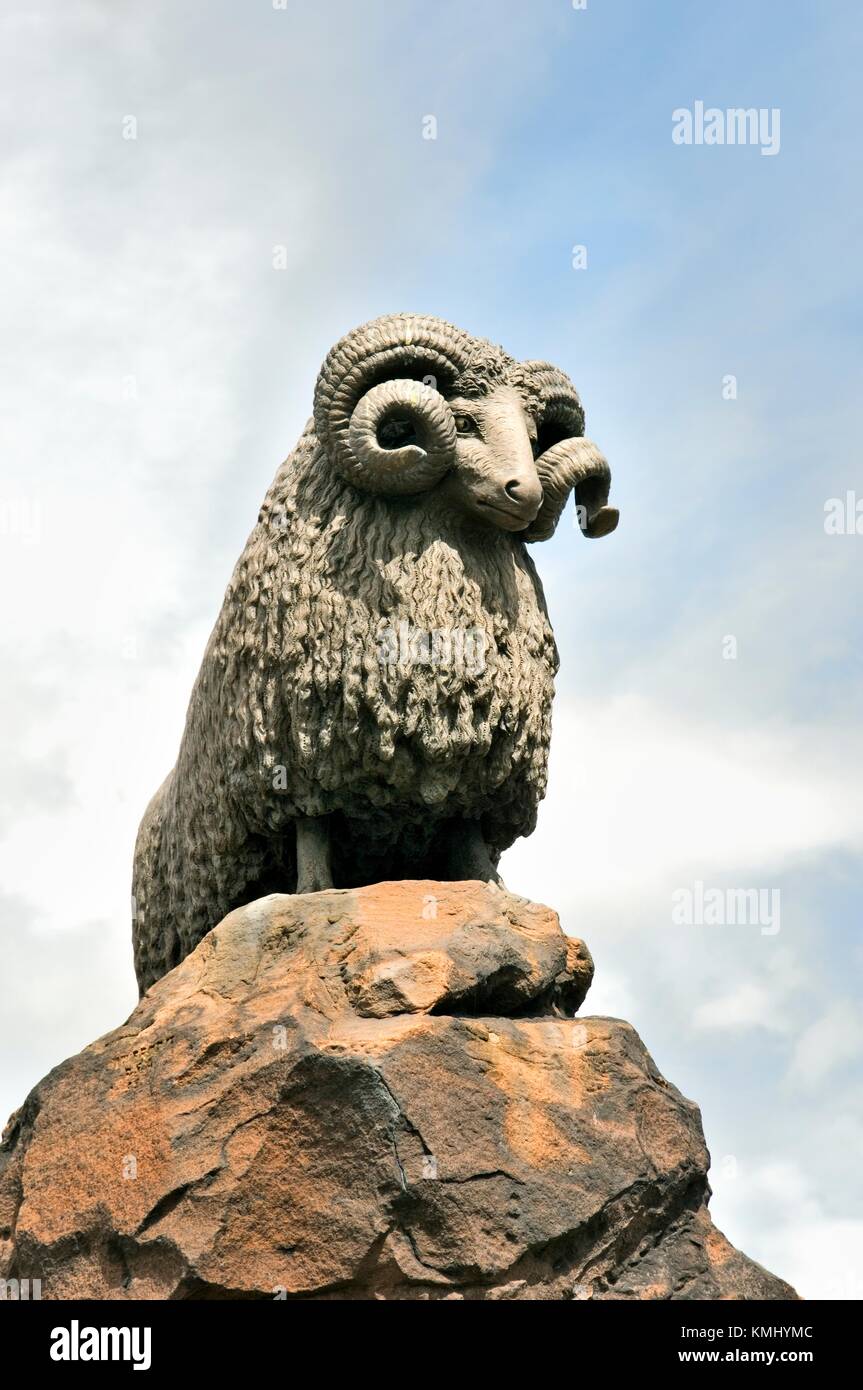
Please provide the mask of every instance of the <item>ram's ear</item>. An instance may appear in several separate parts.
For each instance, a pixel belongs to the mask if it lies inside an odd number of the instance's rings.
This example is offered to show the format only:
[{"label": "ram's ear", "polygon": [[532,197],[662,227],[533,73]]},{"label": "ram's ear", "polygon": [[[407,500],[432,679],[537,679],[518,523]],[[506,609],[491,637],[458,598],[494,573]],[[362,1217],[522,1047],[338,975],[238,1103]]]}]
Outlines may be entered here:
[{"label": "ram's ear", "polygon": [[543,501],[536,519],[523,534],[523,539],[532,542],[547,540],[554,534],[571,492],[575,490],[576,515],[583,534],[593,539],[608,534],[615,529],[619,519],[617,509],[608,506],[611,475],[607,461],[595,445],[582,437],[569,437],[553,445],[537,458],[536,467],[543,489]]}]

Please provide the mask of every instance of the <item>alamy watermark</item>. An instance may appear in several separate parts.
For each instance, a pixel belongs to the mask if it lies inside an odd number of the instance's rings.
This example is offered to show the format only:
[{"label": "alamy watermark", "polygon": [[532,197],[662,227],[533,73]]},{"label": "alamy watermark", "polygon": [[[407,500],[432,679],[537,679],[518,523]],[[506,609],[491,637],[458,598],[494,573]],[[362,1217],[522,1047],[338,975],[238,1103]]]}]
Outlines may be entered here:
[{"label": "alamy watermark", "polygon": [[858,497],[855,491],[847,490],[843,498],[830,498],[824,504],[824,532],[829,535],[863,535],[863,496]]},{"label": "alamy watermark", "polygon": [[478,627],[463,628],[418,629],[403,619],[395,627],[390,625],[378,630],[378,661],[383,666],[413,667],[417,666],[450,667],[465,671],[469,676],[484,672],[488,638],[484,630]]},{"label": "alamy watermark", "polygon": [[706,888],[702,880],[697,880],[691,888],[678,888],[672,892],[672,922],[676,925],[758,925],[763,936],[774,936],[780,931],[780,890],[776,888]]},{"label": "alamy watermark", "polygon": [[134,1370],[148,1370],[151,1365],[151,1327],[114,1326],[108,1327],[81,1326],[77,1319],[72,1319],[69,1326],[56,1326],[51,1333],[50,1358],[54,1361],[92,1361],[131,1362]]},{"label": "alamy watermark", "polygon": [[20,1301],[41,1300],[42,1294],[42,1286],[41,1279],[20,1278],[0,1279],[0,1301]]},{"label": "alamy watermark", "polygon": [[672,113],[672,141],[679,145],[741,145],[760,146],[761,155],[773,156],[780,152],[780,108],[727,108],[706,107],[703,101],[697,100],[692,108],[677,108]]},{"label": "alamy watermark", "polygon": [[38,500],[26,497],[0,498],[0,536],[17,538],[27,544],[33,544],[41,539],[43,530],[42,508]]}]

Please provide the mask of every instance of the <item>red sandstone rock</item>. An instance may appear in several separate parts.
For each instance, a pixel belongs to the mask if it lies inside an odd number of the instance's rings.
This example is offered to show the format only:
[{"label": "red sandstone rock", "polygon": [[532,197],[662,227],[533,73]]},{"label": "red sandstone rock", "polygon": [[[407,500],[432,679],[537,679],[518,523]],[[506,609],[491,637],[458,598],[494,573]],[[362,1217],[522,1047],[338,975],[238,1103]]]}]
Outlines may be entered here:
[{"label": "red sandstone rock", "polygon": [[178,967],[152,987],[126,1023],[50,1072],[9,1123],[0,1155],[0,1277],[42,1278],[42,1298],[157,1299],[190,1297],[638,1299],[792,1298],[793,1290],[731,1247],[707,1215],[707,1156],[697,1108],[661,1077],[632,1027],[615,1019],[564,1017],[583,997],[593,971],[587,948],[564,937],[553,912],[481,883],[409,882],[296,897],[274,895],[230,914]]}]

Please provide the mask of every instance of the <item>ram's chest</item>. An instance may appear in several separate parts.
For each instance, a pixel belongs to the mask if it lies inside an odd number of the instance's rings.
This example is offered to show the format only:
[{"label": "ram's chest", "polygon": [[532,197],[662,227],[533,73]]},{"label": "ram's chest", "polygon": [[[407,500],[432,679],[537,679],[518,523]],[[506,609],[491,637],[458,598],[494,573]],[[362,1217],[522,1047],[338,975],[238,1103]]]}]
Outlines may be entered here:
[{"label": "ram's chest", "polygon": [[449,754],[487,751],[495,737],[531,726],[537,739],[547,722],[557,655],[536,576],[521,550],[505,549],[492,565],[487,554],[466,554],[440,539],[417,553],[404,553],[388,561],[369,554],[362,584],[330,575],[327,582],[303,579],[290,604],[285,604],[282,649],[286,687],[296,733],[302,740],[319,735],[326,741],[366,730],[375,731],[385,754],[405,740],[435,757],[448,748]]}]

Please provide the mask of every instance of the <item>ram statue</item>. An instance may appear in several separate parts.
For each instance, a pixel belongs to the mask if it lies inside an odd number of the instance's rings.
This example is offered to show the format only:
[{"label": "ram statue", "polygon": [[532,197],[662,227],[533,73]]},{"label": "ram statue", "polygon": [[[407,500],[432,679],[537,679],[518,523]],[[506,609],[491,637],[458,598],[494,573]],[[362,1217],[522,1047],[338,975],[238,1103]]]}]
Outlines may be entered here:
[{"label": "ram statue", "polygon": [[559,660],[539,579],[526,546],[552,537],[571,492],[581,532],[596,537],[614,530],[619,514],[608,503],[610,472],[604,456],[584,436],[584,412],[568,376],[545,361],[516,361],[500,348],[434,317],[400,314],[379,318],[345,335],[327,355],[315,385],[313,417],[272,484],[228,587],[193,690],[177,762],[146,810],[136,842],[133,889],[135,966],[141,992],[173,967],[232,909],[270,892],[309,892],[405,878],[494,880],[501,851],[533,830],[546,783],[553,684]]}]

